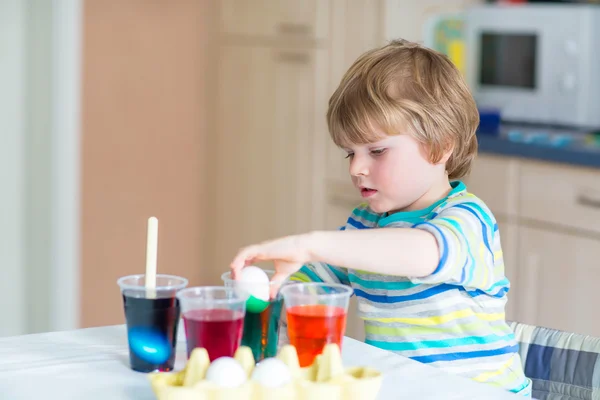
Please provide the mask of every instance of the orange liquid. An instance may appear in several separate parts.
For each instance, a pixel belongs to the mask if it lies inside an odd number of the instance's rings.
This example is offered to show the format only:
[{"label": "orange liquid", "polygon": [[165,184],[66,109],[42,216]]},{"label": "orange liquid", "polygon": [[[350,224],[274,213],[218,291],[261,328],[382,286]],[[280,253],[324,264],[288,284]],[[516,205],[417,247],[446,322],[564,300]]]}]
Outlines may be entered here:
[{"label": "orange liquid", "polygon": [[288,332],[290,343],[296,347],[301,368],[311,365],[317,355],[321,354],[325,345],[331,343],[337,343],[341,350],[342,339],[345,331],[346,323],[346,312],[344,308],[324,305],[306,305],[302,306],[295,306],[287,308]]}]

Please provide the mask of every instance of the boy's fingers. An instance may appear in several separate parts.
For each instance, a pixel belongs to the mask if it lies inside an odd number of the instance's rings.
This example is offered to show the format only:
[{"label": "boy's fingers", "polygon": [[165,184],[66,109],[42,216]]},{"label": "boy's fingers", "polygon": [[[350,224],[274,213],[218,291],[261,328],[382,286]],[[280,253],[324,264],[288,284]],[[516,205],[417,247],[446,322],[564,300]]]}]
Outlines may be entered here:
[{"label": "boy's fingers", "polygon": [[272,299],[276,298],[280,287],[287,277],[288,276],[280,272],[276,272],[272,277],[271,279],[270,292],[270,298]]},{"label": "boy's fingers", "polygon": [[239,272],[247,265],[247,261],[252,260],[256,257],[256,247],[248,247],[241,250],[236,256],[230,265],[231,270],[233,279],[237,279]]}]

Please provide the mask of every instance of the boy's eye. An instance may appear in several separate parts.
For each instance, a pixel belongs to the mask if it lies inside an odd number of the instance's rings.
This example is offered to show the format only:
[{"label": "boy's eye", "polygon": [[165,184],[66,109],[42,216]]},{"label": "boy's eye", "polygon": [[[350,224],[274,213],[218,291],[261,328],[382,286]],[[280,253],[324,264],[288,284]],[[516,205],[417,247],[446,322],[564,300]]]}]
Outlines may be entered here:
[{"label": "boy's eye", "polygon": [[371,154],[376,156],[381,155],[384,153],[385,153],[386,149],[373,149],[375,150],[371,150]]},{"label": "boy's eye", "polygon": [[353,157],[354,153],[346,153],[348,154],[344,157],[347,159]]}]

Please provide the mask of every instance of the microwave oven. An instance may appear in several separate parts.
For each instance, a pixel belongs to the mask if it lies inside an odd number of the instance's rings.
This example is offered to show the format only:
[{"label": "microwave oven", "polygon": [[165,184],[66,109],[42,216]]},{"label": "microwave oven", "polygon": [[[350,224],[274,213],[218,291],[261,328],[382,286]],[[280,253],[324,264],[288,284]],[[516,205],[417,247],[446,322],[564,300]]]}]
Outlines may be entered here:
[{"label": "microwave oven", "polygon": [[467,9],[464,15],[464,40],[466,48],[465,75],[479,108],[492,108],[498,110],[503,121],[574,127],[586,129],[600,129],[600,6],[577,4],[488,4]]}]

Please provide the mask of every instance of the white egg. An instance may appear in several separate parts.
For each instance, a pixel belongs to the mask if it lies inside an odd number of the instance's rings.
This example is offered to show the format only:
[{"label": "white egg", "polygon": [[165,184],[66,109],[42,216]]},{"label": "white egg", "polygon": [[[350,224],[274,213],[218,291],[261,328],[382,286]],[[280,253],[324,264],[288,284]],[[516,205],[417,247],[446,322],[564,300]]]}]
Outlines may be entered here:
[{"label": "white egg", "polygon": [[284,362],[276,358],[267,358],[257,364],[251,375],[251,379],[266,387],[272,387],[270,388],[280,387],[287,384],[292,381],[292,376],[290,370]]},{"label": "white egg", "polygon": [[269,301],[269,278],[265,271],[258,267],[254,266],[249,266],[241,270],[241,276],[238,282],[238,287],[255,297],[264,301]]},{"label": "white egg", "polygon": [[214,360],[210,365],[206,373],[205,379],[215,384],[220,387],[225,387],[232,388],[240,386],[247,380],[246,374],[240,363],[233,358],[229,357],[221,357]]}]

